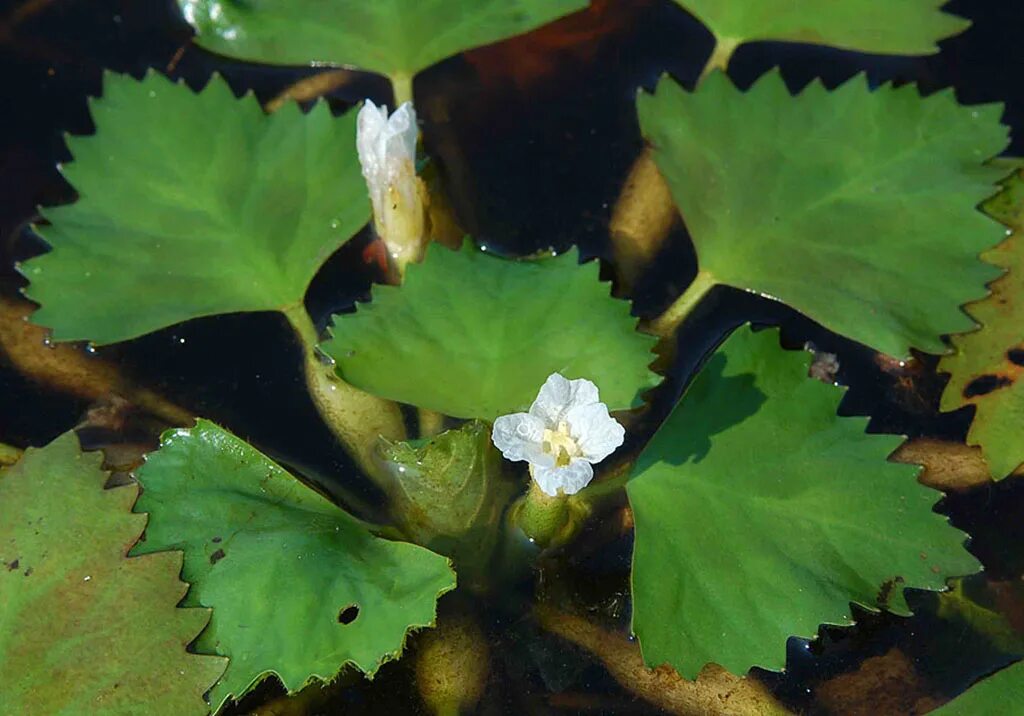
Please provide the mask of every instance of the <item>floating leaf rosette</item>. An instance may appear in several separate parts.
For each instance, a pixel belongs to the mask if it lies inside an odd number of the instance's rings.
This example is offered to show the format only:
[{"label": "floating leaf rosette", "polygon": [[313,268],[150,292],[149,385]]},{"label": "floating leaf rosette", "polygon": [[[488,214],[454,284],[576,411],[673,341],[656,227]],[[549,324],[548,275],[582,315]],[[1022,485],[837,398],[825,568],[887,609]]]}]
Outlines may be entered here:
[{"label": "floating leaf rosette", "polygon": [[157,716],[202,716],[210,710],[202,696],[224,671],[226,659],[190,653],[187,648],[211,618],[208,609],[176,607],[188,587],[179,578],[182,561],[180,551],[129,558],[125,555],[142,533],[146,518],[130,511],[139,491],[137,484],[104,489],[108,474],[101,470],[102,454],[81,452],[74,433],[66,433],[42,449],[29,449],[18,463],[0,473],[0,674],[0,711],[6,714],[94,714],[101,716],[145,713]]},{"label": "floating leaf rosette", "polygon": [[368,527],[299,482],[264,455],[231,434],[207,421],[199,421],[194,429],[167,432],[158,451],[150,455],[137,476],[145,489],[136,509],[150,514],[145,539],[134,550],[138,555],[173,548],[185,551],[183,575],[193,585],[184,603],[214,607],[213,618],[197,643],[197,649],[230,657],[229,667],[210,695],[215,707],[232,695],[238,697],[267,674],[276,673],[289,691],[297,690],[313,678],[330,679],[349,663],[371,676],[384,661],[401,653],[408,630],[433,624],[437,597],[455,587],[455,576],[446,559],[418,546],[377,538]]},{"label": "floating leaf rosette", "polygon": [[713,355],[639,459],[627,490],[636,521],[633,573],[633,626],[648,665],[672,664],[685,678],[694,678],[705,664],[715,662],[738,674],[754,666],[780,670],[784,666],[786,640],[793,635],[812,637],[821,623],[850,624],[850,602],[908,613],[902,588],[943,589],[946,577],[976,572],[979,565],[963,547],[965,537],[931,509],[940,495],[915,481],[916,467],[886,462],[900,437],[865,434],[866,418],[841,418],[835,414],[843,391],[807,377],[810,355],[780,349],[776,329],[757,332],[742,327]]},{"label": "floating leaf rosette", "polygon": [[907,357],[912,346],[935,354],[948,351],[940,336],[974,327],[960,306],[985,294],[985,284],[1000,273],[978,259],[978,253],[1000,241],[1002,228],[974,207],[994,193],[1003,171],[984,162],[1006,146],[1006,129],[999,124],[999,105],[963,107],[949,90],[922,98],[913,86],[870,89],[862,77],[831,91],[814,82],[792,97],[778,72],[770,72],[743,93],[722,73],[715,72],[691,93],[664,77],[653,95],[643,94],[637,99],[641,125],[693,240],[701,272],[695,286],[728,285],[776,298],[838,333],[893,356]]},{"label": "floating leaf rosette", "polygon": [[323,262],[369,220],[369,205],[355,150],[355,114],[334,118],[323,102],[304,115],[293,102],[268,117],[252,95],[236,99],[225,81],[215,75],[199,94],[152,71],[141,82],[126,76],[107,74],[102,97],[91,103],[96,135],[67,138],[74,160],[61,169],[80,197],[72,204],[42,209],[48,223],[36,227],[53,251],[29,261],[21,269],[30,282],[26,294],[41,306],[32,321],[51,328],[56,340],[89,340],[99,344],[121,341],[194,318],[232,312],[282,310],[302,303],[307,286]]},{"label": "floating leaf rosette", "polygon": [[489,419],[529,407],[539,387],[551,373],[559,372],[568,378],[585,377],[600,386],[602,398],[613,411],[638,406],[642,393],[659,379],[649,370],[655,338],[638,333],[627,302],[611,298],[608,285],[599,281],[597,261],[579,265],[576,249],[560,256],[534,260],[507,260],[482,252],[467,242],[458,253],[432,243],[422,264],[409,266],[402,287],[374,286],[372,301],[359,307],[355,313],[336,316],[333,338],[323,346],[337,361],[339,373],[347,382],[377,395],[459,417]]}]

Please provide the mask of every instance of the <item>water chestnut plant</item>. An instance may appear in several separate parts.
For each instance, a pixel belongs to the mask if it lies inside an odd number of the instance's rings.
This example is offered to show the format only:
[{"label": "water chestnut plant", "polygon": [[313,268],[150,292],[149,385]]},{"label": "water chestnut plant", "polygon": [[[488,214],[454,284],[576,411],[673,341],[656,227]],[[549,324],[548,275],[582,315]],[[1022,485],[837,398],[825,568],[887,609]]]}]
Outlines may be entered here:
[{"label": "water chestnut plant", "polygon": [[[183,323],[246,312],[287,325],[298,348],[295,383],[364,479],[331,483],[203,416],[164,420],[159,444],[116,486],[111,464],[69,431],[44,447],[0,454],[0,666],[0,703],[13,714],[230,714],[272,682],[297,710],[305,695],[373,679],[394,661],[411,661],[418,698],[435,714],[472,713],[493,686],[500,658],[487,633],[497,629],[543,664],[535,632],[550,632],[581,647],[633,696],[671,713],[785,714],[797,709],[764,676],[784,671],[792,638],[814,640],[822,627],[854,626],[863,616],[910,617],[928,597],[998,642],[962,584],[983,570],[980,554],[937,506],[943,497],[917,466],[895,458],[909,443],[844,410],[843,359],[801,348],[776,327],[747,315],[705,347],[686,341],[686,326],[716,309],[715,292],[735,289],[782,305],[886,367],[931,363],[948,376],[940,408],[975,407],[967,440],[984,484],[1014,481],[1024,466],[1024,312],[1020,234],[1024,214],[1024,170],[1002,158],[1008,137],[997,105],[964,105],[952,94],[853,78],[832,87],[815,81],[795,92],[775,69],[742,88],[726,73],[736,48],[750,41],[813,43],[866,53],[923,56],[968,25],[930,0],[795,3],[776,0],[670,0],[704,24],[716,42],[694,84],[665,75],[636,92],[636,120],[645,142],[617,212],[668,212],[669,222],[633,222],[641,234],[610,232],[612,261],[603,264],[577,249],[514,255],[486,246],[459,228],[422,129],[415,75],[452,55],[529,32],[586,7],[584,0],[390,0],[386,2],[178,0],[200,47],[250,64],[348,66],[387,77],[394,97],[335,111],[325,100],[260,102],[215,74],[197,90],[152,69],[140,77],[108,72],[90,107],[95,133],[69,136],[61,173],[78,195],[69,203],[43,207],[32,229],[48,250],[19,264],[36,324],[56,343],[119,344]],[[605,622],[582,613],[570,582],[573,566],[623,540],[631,550],[628,591]],[[361,235],[378,279],[366,299],[335,306],[325,321],[310,308],[310,286],[326,264]],[[670,265],[681,291],[656,315],[637,317],[629,299],[635,281],[659,250],[673,221],[686,228],[697,270]],[[1006,668],[940,709],[939,713],[985,713],[1024,684],[1019,665]],[[74,688],[55,689],[54,672]]]}]

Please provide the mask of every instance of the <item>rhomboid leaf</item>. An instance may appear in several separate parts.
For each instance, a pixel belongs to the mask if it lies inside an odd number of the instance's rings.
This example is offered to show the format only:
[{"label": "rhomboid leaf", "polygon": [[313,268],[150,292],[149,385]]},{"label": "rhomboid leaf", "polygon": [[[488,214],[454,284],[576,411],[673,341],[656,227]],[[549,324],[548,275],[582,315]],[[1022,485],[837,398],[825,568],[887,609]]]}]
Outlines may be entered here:
[{"label": "rhomboid leaf", "polygon": [[60,714],[201,716],[209,711],[203,695],[224,671],[226,659],[189,653],[186,648],[209,621],[210,610],[176,607],[188,586],[179,580],[181,553],[169,552],[129,558],[126,553],[142,532],[146,518],[130,511],[139,491],[136,484],[104,489],[108,475],[100,469],[102,454],[81,452],[74,433],[66,433],[42,449],[28,449],[19,463],[0,472],[0,675],[0,710],[5,714]]},{"label": "rhomboid leaf", "polygon": [[36,228],[53,250],[26,263],[22,270],[31,283],[26,294],[42,305],[32,321],[51,328],[57,340],[87,339],[99,344],[120,341],[194,318],[228,312],[276,310],[300,304],[310,280],[327,257],[366,223],[370,209],[355,150],[355,114],[334,118],[323,102],[304,115],[293,102],[268,117],[251,94],[238,100],[224,81],[215,75],[199,94],[152,71],[142,80],[107,74],[102,98],[91,103],[96,135],[67,138],[74,160],[61,169],[80,197],[72,204],[42,210],[47,223]]},{"label": "rhomboid leaf", "polygon": [[455,587],[455,576],[445,558],[415,545],[377,538],[366,526],[300,482],[244,441],[202,419],[193,429],[166,432],[160,449],[148,457],[138,476],[144,490],[136,509],[150,513],[145,540],[134,549],[137,554],[173,548],[185,551],[183,574],[192,584],[185,604],[214,607],[214,616],[197,643],[196,650],[229,656],[229,668],[210,696],[215,708],[230,696],[240,696],[265,675],[276,673],[289,691],[295,691],[313,678],[330,679],[347,663],[372,676],[382,662],[400,654],[408,630],[433,624],[437,596]]},{"label": "rhomboid leaf", "polygon": [[641,125],[692,237],[705,284],[724,284],[770,296],[791,306],[834,331],[895,357],[907,357],[911,346],[934,353],[947,352],[940,335],[971,329],[974,324],[960,306],[985,294],[985,283],[999,275],[995,268],[978,260],[978,253],[999,241],[1003,229],[974,208],[993,193],[1002,171],[983,162],[1006,146],[1006,129],[999,124],[999,105],[960,107],[950,91],[922,98],[914,88],[884,86],[872,92],[862,77],[831,91],[814,82],[793,98],[777,71],[769,73],[743,93],[722,73],[715,72],[691,94],[666,77],[653,95],[642,94],[638,101]]},{"label": "rhomboid leaf", "polygon": [[994,479],[1001,479],[1013,472],[1024,463],[1024,178],[1018,172],[1006,180],[1004,191],[986,202],[983,208],[989,215],[1009,226],[1012,232],[1001,244],[981,255],[985,260],[1008,273],[991,284],[991,296],[967,306],[968,313],[982,325],[977,330],[953,338],[956,353],[942,359],[938,369],[951,375],[942,397],[942,410],[953,410],[968,405],[975,405],[975,412],[967,440],[970,445],[979,445]]},{"label": "rhomboid leaf", "polygon": [[476,249],[468,241],[458,253],[432,243],[422,264],[409,266],[402,287],[374,286],[372,302],[361,305],[355,313],[336,316],[333,338],[323,347],[336,359],[340,375],[349,383],[377,395],[459,417],[488,419],[528,407],[547,377],[556,371],[568,378],[587,378],[598,385],[602,399],[612,411],[638,406],[641,393],[654,385],[658,377],[648,369],[655,338],[638,333],[627,302],[611,298],[608,285],[599,281],[597,261],[579,265],[577,251],[537,260],[506,260]]},{"label": "rhomboid leaf", "polygon": [[395,77],[409,77],[449,56],[522,33],[586,6],[586,0],[373,0],[255,0],[178,0],[186,18],[197,32],[199,44],[219,53],[261,63],[298,65],[323,64],[349,65]]},{"label": "rhomboid leaf", "polygon": [[937,52],[936,41],[963,32],[970,22],[940,11],[947,0],[820,0],[816,2],[795,2],[791,0],[675,0],[710,28],[718,41],[735,45],[745,41],[777,40],[827,45],[865,52],[904,55],[928,55]]},{"label": "rhomboid leaf", "polygon": [[947,576],[975,572],[979,564],[963,549],[964,535],[931,510],[940,495],[915,481],[916,467],[886,462],[900,437],[865,434],[866,419],[836,416],[842,390],[807,377],[810,355],[780,349],[777,330],[753,331],[742,327],[712,356],[639,459],[627,488],[636,523],[633,569],[633,626],[648,665],[670,664],[686,678],[693,678],[706,663],[717,663],[738,674],[756,666],[777,670],[784,666],[786,641],[791,636],[812,637],[820,624],[850,624],[850,602],[907,613],[902,588],[943,589]]}]

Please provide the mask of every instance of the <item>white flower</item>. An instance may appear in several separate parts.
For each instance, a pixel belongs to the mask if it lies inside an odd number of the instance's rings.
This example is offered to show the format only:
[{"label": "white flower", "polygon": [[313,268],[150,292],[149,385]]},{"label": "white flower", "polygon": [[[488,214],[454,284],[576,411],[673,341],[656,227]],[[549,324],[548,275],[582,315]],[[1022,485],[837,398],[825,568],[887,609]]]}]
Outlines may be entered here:
[{"label": "white flower", "polygon": [[373,208],[375,228],[400,272],[409,261],[418,261],[422,255],[424,244],[425,211],[420,190],[420,181],[416,175],[415,164],[418,129],[415,110],[410,102],[405,102],[389,118],[386,106],[377,106],[367,98],[357,117],[357,152]]},{"label": "white flower", "polygon": [[589,483],[594,475],[592,465],[604,459],[623,443],[625,430],[609,413],[606,405],[600,402],[597,386],[587,379],[568,380],[556,372],[548,378],[540,390],[528,413],[518,413],[502,416],[495,420],[491,440],[507,460],[529,462],[531,475],[541,490],[549,496],[556,496],[560,488],[565,495],[575,494]]}]

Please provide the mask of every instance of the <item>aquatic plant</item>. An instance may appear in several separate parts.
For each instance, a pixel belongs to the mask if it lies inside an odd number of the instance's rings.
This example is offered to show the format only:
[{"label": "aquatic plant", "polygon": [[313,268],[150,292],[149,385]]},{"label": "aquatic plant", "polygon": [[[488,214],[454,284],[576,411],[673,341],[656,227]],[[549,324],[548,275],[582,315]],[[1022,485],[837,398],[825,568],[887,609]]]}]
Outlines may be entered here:
[{"label": "aquatic plant", "polygon": [[[351,65],[391,79],[396,111],[371,101],[336,117],[325,102],[261,104],[215,76],[198,92],[153,71],[140,78],[109,73],[91,107],[96,133],[66,138],[73,159],[60,169],[79,195],[71,204],[45,207],[35,230],[51,249],[20,266],[38,310],[30,318],[58,341],[115,344],[194,319],[243,312],[283,315],[300,347],[305,388],[326,425],[388,502],[382,510],[281,465],[236,434],[205,419],[177,421],[127,485],[105,489],[100,459],[67,434],[18,458],[0,477],[1,698],[11,713],[207,713],[244,696],[272,674],[290,694],[354,668],[370,679],[385,662],[402,657],[409,635],[428,631],[415,671],[426,704],[443,715],[472,709],[490,668],[487,645],[471,615],[436,621],[438,598],[455,590],[482,600],[531,578],[539,562],[578,550],[598,526],[625,516],[632,529],[631,618],[643,662],[626,662],[628,648],[541,595],[527,609],[543,627],[608,657],[609,671],[637,693],[673,712],[784,713],[786,708],[758,683],[741,678],[753,667],[781,671],[789,637],[813,638],[820,625],[850,625],[858,609],[910,614],[909,589],[947,593],[950,580],[980,571],[963,534],[934,509],[942,494],[918,480],[920,467],[890,459],[904,439],[867,431],[866,418],[841,415],[835,358],[823,369],[812,352],[782,347],[778,330],[744,323],[700,356],[677,333],[719,286],[769,297],[898,364],[929,352],[951,376],[942,407],[978,406],[969,440],[980,447],[991,480],[1004,480],[1024,464],[1024,338],[1019,304],[1024,178],[996,160],[1007,139],[997,106],[963,106],[950,91],[924,96],[913,86],[872,86],[863,78],[790,92],[778,71],[741,90],[723,73],[735,48],[751,39],[819,43],[871,53],[924,54],[966,25],[930,1],[839,0],[800,7],[774,0],[676,0],[712,31],[717,43],[695,88],[666,77],[637,97],[637,116],[648,147],[636,162],[634,195],[664,197],[692,237],[699,271],[661,316],[641,323],[577,250],[507,258],[443,227],[444,198],[424,180],[412,78],[445,57],[521,33],[586,6],[581,0],[392,0],[388,2],[179,0],[201,46],[242,60],[262,63]],[[318,327],[305,306],[309,286],[323,263],[370,222],[374,227],[384,279],[367,300]],[[612,232],[619,288],[627,288],[663,235]],[[999,673],[945,712],[976,713],[996,689],[1020,689],[1020,666]],[[665,365],[682,354],[700,366],[683,390],[662,382]],[[667,670],[669,680],[644,684],[645,667]],[[73,690],[48,689],[54,673],[68,674]]]}]

